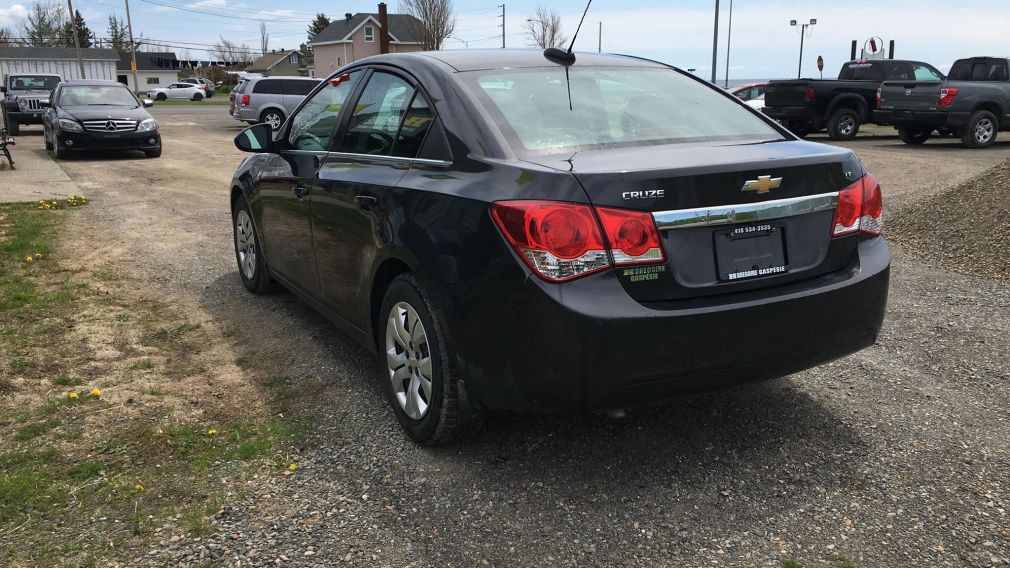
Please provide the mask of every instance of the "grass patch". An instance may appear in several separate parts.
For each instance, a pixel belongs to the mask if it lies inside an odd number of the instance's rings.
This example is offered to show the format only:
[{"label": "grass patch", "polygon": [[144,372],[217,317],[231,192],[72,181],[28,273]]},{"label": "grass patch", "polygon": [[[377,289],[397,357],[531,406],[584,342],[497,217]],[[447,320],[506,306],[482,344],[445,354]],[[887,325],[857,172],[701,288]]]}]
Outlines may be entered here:
[{"label": "grass patch", "polygon": [[26,360],[20,357],[15,357],[10,364],[10,371],[14,374],[22,374],[33,366]]},{"label": "grass patch", "polygon": [[154,332],[149,334],[143,339],[142,344],[146,346],[151,346],[173,341],[180,339],[187,334],[200,329],[202,324],[187,323],[168,328],[161,328]]},{"label": "grass patch", "polygon": [[132,364],[129,368],[132,370],[149,370],[154,368],[154,363],[148,359],[144,359]]},{"label": "grass patch", "polygon": [[14,441],[27,441],[39,437],[60,424],[55,420],[46,420],[46,421],[29,424],[18,428],[13,437]]},{"label": "grass patch", "polygon": [[51,383],[55,386],[71,387],[75,386],[79,386],[84,384],[84,380],[79,378],[65,375],[61,375],[51,379]]},{"label": "grass patch", "polygon": [[229,102],[227,94],[223,97],[216,93],[214,97],[209,98],[205,98],[199,101],[194,101],[183,99],[175,99],[160,101],[155,100],[155,107],[162,106],[205,106],[209,105],[218,106],[228,106]]}]

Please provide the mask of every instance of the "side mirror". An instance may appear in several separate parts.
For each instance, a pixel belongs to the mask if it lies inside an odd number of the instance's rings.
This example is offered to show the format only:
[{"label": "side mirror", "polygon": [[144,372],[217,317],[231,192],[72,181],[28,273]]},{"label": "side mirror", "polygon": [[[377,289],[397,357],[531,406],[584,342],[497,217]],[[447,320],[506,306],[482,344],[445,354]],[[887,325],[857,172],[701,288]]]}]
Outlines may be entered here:
[{"label": "side mirror", "polygon": [[154,101],[150,99],[145,98],[142,102],[144,108],[149,108],[154,106]]},{"label": "side mirror", "polygon": [[273,134],[272,126],[264,123],[251,126],[243,130],[237,134],[234,140],[235,146],[241,151],[257,153],[269,151]]},{"label": "side mirror", "polygon": [[40,100],[39,101],[39,105],[42,107],[50,107],[51,103],[50,99],[42,99]]}]

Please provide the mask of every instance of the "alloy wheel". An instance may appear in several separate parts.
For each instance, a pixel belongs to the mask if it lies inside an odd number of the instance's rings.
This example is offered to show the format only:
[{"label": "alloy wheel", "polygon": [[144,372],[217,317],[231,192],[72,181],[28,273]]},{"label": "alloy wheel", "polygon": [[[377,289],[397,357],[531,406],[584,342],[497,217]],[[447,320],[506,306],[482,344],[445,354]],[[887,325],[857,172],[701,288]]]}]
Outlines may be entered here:
[{"label": "alloy wheel", "polygon": [[431,354],[425,329],[415,309],[407,302],[398,302],[392,308],[387,320],[385,344],[388,373],[394,395],[404,413],[413,420],[420,420],[427,414],[432,400],[433,373]]},{"label": "alloy wheel", "polygon": [[993,122],[987,118],[983,118],[976,123],[974,134],[975,140],[980,144],[985,144],[989,142],[992,137],[995,130]]},{"label": "alloy wheel", "polygon": [[244,276],[247,280],[251,280],[255,277],[256,265],[256,245],[251,218],[243,208],[237,212],[235,224],[235,230],[236,250],[238,255],[240,267]]},{"label": "alloy wheel", "polygon": [[847,136],[853,132],[855,128],[855,120],[851,116],[847,116],[840,120],[838,126],[838,131],[842,134]]},{"label": "alloy wheel", "polygon": [[273,130],[279,129],[281,125],[281,120],[279,115],[275,113],[268,113],[265,117],[265,122],[270,125]]}]

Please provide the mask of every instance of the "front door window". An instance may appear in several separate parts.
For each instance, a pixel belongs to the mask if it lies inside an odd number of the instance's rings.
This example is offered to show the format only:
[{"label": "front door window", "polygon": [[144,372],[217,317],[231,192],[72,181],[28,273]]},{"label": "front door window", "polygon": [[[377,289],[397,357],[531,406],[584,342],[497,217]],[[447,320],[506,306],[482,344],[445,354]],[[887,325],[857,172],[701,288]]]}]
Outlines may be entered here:
[{"label": "front door window", "polygon": [[327,151],[336,127],[340,112],[362,74],[362,71],[355,71],[328,80],[324,88],[314,94],[292,119],[292,126],[288,135],[288,140],[293,150]]}]

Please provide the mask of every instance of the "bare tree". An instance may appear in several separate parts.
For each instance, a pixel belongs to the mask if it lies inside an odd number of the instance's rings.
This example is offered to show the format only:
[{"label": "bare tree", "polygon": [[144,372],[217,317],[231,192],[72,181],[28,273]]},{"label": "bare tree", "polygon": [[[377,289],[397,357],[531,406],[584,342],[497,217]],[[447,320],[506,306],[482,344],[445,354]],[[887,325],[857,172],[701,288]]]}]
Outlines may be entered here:
[{"label": "bare tree", "polygon": [[210,53],[220,60],[230,63],[248,63],[252,61],[251,48],[246,44],[239,44],[233,41],[223,38],[223,36],[219,36],[220,41],[214,43],[212,48],[210,49]]},{"label": "bare tree", "polygon": [[12,47],[19,46],[20,42],[16,39],[16,35],[9,27],[0,27],[0,47]]},{"label": "bare tree", "polygon": [[568,40],[561,32],[562,26],[560,17],[556,11],[542,6],[538,6],[536,13],[526,20],[522,27],[526,35],[529,46],[544,49],[551,47],[561,47]]},{"label": "bare tree", "polygon": [[408,25],[416,40],[420,42],[423,50],[440,50],[445,39],[451,35],[455,29],[456,17],[453,11],[452,0],[401,0],[399,11],[403,14],[412,16]]},{"label": "bare tree", "polygon": [[265,55],[269,48],[269,34],[267,30],[265,22],[260,21],[260,36],[261,52]]}]

